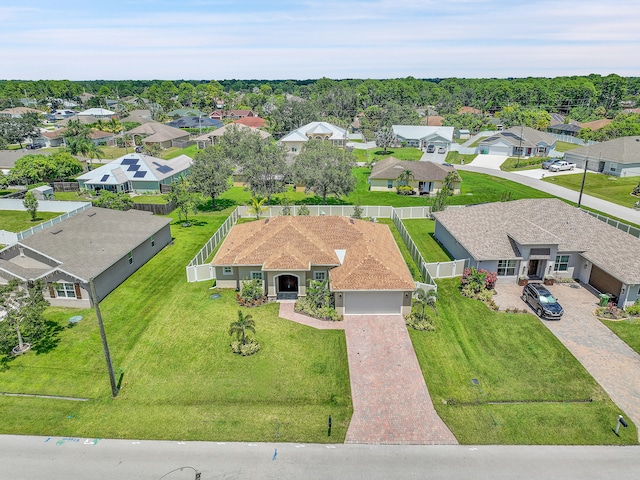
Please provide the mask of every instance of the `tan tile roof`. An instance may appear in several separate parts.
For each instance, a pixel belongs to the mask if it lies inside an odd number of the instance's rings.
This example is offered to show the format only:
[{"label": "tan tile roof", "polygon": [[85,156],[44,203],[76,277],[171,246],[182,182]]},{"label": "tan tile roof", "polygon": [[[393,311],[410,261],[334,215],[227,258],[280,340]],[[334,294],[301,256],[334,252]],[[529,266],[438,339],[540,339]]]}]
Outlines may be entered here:
[{"label": "tan tile roof", "polygon": [[[217,266],[255,265],[267,270],[309,270],[312,265],[334,267],[330,271],[331,290],[414,290],[414,281],[387,226],[365,221],[333,216],[283,216],[234,226],[211,263]],[[341,266],[336,250],[346,250],[344,260]]]},{"label": "tan tile roof", "polygon": [[511,239],[516,237],[524,243],[530,245],[557,244],[559,252],[579,252],[587,259],[626,284],[640,284],[640,239],[621,231],[558,199],[526,199],[510,202],[502,202],[451,209],[433,214],[436,218],[476,260],[492,260],[520,258],[520,254]]},{"label": "tan tile roof", "polygon": [[579,125],[584,128],[589,128],[594,131],[598,130],[602,128],[611,123],[612,119],[608,119],[604,118],[606,119],[594,120],[596,121],[586,122]]}]

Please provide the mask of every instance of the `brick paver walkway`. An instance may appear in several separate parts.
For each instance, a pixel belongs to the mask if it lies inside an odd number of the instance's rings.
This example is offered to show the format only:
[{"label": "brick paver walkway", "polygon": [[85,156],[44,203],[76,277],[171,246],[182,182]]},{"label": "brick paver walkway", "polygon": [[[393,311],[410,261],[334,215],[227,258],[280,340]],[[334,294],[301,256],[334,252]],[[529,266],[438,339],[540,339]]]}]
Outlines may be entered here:
[{"label": "brick paver walkway", "polygon": [[294,313],[293,302],[281,302],[280,307],[280,316],[315,328],[337,328],[345,330],[354,411],[345,442],[365,444],[457,444],[456,439],[435,411],[403,319],[401,315],[381,316],[348,316],[341,322],[325,322]]},{"label": "brick paver walkway", "polygon": [[[565,313],[560,321],[542,321],[576,358],[605,390],[611,398],[636,425],[640,427],[640,356],[595,317],[593,312],[597,306],[598,298],[583,286],[579,288],[572,288],[567,285],[558,284],[548,287],[564,308]],[[523,288],[515,285],[497,285],[498,295],[494,297],[500,307],[513,307],[522,308],[526,305],[519,298]],[[614,425],[616,419],[611,420]]]}]

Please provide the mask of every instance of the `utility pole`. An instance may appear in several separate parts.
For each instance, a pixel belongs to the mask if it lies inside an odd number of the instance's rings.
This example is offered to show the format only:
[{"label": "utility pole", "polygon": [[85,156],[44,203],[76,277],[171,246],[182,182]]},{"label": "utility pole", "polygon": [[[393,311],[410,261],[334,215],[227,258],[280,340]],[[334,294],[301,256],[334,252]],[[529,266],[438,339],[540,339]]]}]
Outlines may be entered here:
[{"label": "utility pole", "polygon": [[587,170],[588,164],[588,156],[585,160],[584,170],[581,185],[577,207],[580,208],[586,177]]},{"label": "utility pole", "polygon": [[89,283],[91,300],[94,305],[102,342],[109,375],[112,392],[112,397],[114,398],[118,395],[118,391],[108,345],[101,314],[93,279],[90,279]]},{"label": "utility pole", "polygon": [[522,151],[522,143],[523,129],[524,125],[522,123],[521,125],[521,130],[519,138],[518,156],[517,159],[516,168],[518,168]]}]

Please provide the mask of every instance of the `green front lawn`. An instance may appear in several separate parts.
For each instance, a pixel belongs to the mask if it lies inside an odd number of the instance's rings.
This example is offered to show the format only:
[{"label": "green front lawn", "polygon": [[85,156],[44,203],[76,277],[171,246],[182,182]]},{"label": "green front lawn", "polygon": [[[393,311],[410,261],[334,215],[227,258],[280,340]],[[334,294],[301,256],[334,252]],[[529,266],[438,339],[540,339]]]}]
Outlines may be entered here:
[{"label": "green front lawn", "polygon": [[[200,214],[193,217],[194,227],[184,228],[176,220],[172,226],[174,244],[165,248],[100,303],[114,366],[122,387],[117,399],[112,399],[94,312],[89,310],[50,308],[46,314],[60,331],[39,349],[0,364],[0,382],[3,391],[90,398],[86,403],[41,398],[0,396],[0,423],[4,434],[21,434],[116,438],[240,441],[339,442],[344,440],[352,411],[345,337],[342,331],[320,331],[278,318],[278,306],[274,304],[244,311],[251,314],[256,322],[256,337],[263,349],[257,354],[243,359],[230,351],[229,324],[236,319],[238,309],[233,291],[218,291],[223,298],[211,300],[210,282],[186,283],[185,265],[222,223],[231,209],[215,214]],[[69,329],[68,318],[79,313],[85,317],[82,321]],[[333,436],[327,437],[326,422],[330,414],[333,420]]]},{"label": "green front lawn", "polygon": [[[592,172],[587,172],[584,189],[584,193],[620,205],[631,208],[640,197],[635,197],[630,194],[640,181],[640,176],[630,177],[618,177]],[[565,187],[575,191],[580,191],[583,175],[582,173],[545,177],[544,181]]]},{"label": "green front lawn", "polygon": [[400,160],[408,160],[417,161],[421,159],[424,153],[420,149],[414,148],[387,148],[386,154],[382,148],[376,147],[368,150],[358,149],[354,149],[353,152],[356,158],[356,161],[370,163],[379,161],[392,156]]},{"label": "green front lawn", "polygon": [[477,156],[477,154],[461,154],[456,151],[448,151],[446,158],[446,162],[453,164],[462,164],[462,160],[464,160],[464,163],[467,164],[474,160]]},{"label": "green front lawn", "polygon": [[62,215],[60,212],[37,212],[36,221],[31,221],[30,214],[26,211],[0,210],[0,229],[16,233],[26,230],[52,218]]},{"label": "green front lawn", "polygon": [[640,319],[634,319],[632,320],[619,321],[601,320],[601,322],[611,330],[628,345],[640,355]]},{"label": "green front lawn", "polygon": [[638,436],[635,426],[631,425],[618,438],[612,432],[619,410],[597,383],[536,316],[529,314],[510,314],[492,311],[479,301],[462,297],[456,289],[460,279],[438,280],[439,299],[435,333],[410,330],[410,335],[436,410],[462,444],[637,444]]},{"label": "green front lawn", "polygon": [[454,205],[473,204],[500,201],[503,195],[510,192],[512,200],[516,200],[526,198],[553,198],[553,196],[546,193],[512,181],[479,173],[464,171],[458,171],[462,179],[461,188],[461,195],[455,195],[450,198],[450,204]]},{"label": "green front lawn", "polygon": [[518,171],[525,170],[540,169],[541,165],[544,161],[548,160],[548,157],[533,157],[525,158],[509,157],[500,167],[501,170],[506,171]]}]

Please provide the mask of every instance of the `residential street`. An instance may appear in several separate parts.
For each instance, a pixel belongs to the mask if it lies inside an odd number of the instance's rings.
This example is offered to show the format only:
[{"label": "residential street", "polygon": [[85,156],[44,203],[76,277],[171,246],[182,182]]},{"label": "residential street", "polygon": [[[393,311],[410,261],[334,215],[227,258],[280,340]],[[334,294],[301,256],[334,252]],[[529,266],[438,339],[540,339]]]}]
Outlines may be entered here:
[{"label": "residential street", "polygon": [[399,446],[292,444],[113,440],[77,438],[18,436],[0,436],[0,479],[45,478],[49,480],[89,478],[93,480],[108,479],[195,479],[195,470],[201,471],[201,479],[296,479],[315,480],[338,479],[402,479],[546,480],[550,479],[577,480],[592,480],[608,478],[619,480],[635,480],[640,470],[640,447],[494,446]]},{"label": "residential street", "polygon": [[[499,169],[499,167],[487,166],[480,161],[481,166],[476,166],[476,159],[468,165],[456,165],[456,169],[486,174],[507,179],[574,202],[578,202],[579,193],[561,186],[555,185],[533,177],[525,171],[521,172],[506,172]],[[587,195],[583,194],[582,201],[582,205],[591,208],[595,209],[607,215],[613,216],[632,223],[640,224],[640,211],[638,211]]]}]

